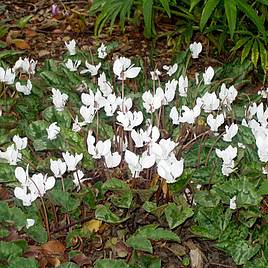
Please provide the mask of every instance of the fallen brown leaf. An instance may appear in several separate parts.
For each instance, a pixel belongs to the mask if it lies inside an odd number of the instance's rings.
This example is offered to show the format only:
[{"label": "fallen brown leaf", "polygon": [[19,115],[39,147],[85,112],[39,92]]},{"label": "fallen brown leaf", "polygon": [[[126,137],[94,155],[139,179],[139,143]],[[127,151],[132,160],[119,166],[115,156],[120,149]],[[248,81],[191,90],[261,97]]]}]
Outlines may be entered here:
[{"label": "fallen brown leaf", "polygon": [[90,232],[93,232],[91,233],[96,232],[94,233],[98,232],[102,224],[102,221],[94,219],[91,220],[83,224],[83,230]]},{"label": "fallen brown leaf", "polygon": [[60,241],[56,240],[51,240],[41,246],[42,249],[45,254],[50,255],[60,255],[64,254],[65,250],[66,250],[65,247]]},{"label": "fallen brown leaf", "polygon": [[30,46],[26,40],[20,39],[14,39],[10,42],[13,44],[14,44],[17,49],[26,50],[24,49],[29,49],[30,47]]}]

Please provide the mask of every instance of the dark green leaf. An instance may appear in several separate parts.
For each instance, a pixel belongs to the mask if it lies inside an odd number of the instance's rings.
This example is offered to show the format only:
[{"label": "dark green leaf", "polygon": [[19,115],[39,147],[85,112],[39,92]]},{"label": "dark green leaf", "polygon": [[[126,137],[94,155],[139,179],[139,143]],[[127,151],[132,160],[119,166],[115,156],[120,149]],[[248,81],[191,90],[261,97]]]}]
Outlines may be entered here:
[{"label": "dark green leaf", "polygon": [[170,18],[171,16],[169,4],[169,0],[160,0],[161,3],[164,9],[168,15]]},{"label": "dark green leaf", "polygon": [[220,1],[218,0],[208,0],[205,5],[203,9],[200,21],[200,29],[202,32],[207,22],[211,17],[214,10],[217,6]]},{"label": "dark green leaf", "polygon": [[46,229],[39,223],[37,223],[33,225],[33,226],[28,229],[27,229],[26,233],[34,240],[39,243],[42,244],[46,242],[48,238]]},{"label": "dark green leaf", "polygon": [[104,259],[100,259],[102,260],[97,260],[96,264],[95,264],[94,268],[120,268],[118,267],[123,268],[128,268],[129,266],[122,260],[116,260]]},{"label": "dark green leaf", "polygon": [[144,35],[149,38],[150,37],[152,36],[152,28],[153,6],[153,0],[143,0],[143,7],[144,23],[145,27],[144,31]]},{"label": "dark green leaf", "polygon": [[153,253],[153,250],[151,242],[147,239],[141,236],[131,236],[126,242],[128,246],[129,246],[136,250],[139,250],[151,253]]},{"label": "dark green leaf", "polygon": [[38,263],[35,259],[31,258],[26,258],[28,259],[21,257],[16,257],[16,258],[11,260],[11,262],[10,262],[8,267],[11,268],[25,267],[30,268],[37,268],[39,267]]},{"label": "dark green leaf", "polygon": [[243,63],[247,56],[248,56],[253,43],[253,39],[250,39],[245,45],[242,51],[241,58],[241,63]]},{"label": "dark green leaf", "polygon": [[259,51],[258,44],[257,40],[255,40],[252,47],[251,60],[253,63],[256,69],[258,61],[259,57]]},{"label": "dark green leaf", "polygon": [[169,225],[170,229],[176,228],[176,227],[180,225],[184,222],[189,218],[193,216],[194,213],[192,209],[187,207],[183,208],[178,206],[174,203],[170,203],[165,209],[165,215]]},{"label": "dark green leaf", "polygon": [[265,41],[267,40],[266,34],[267,35],[264,25],[261,19],[256,12],[254,8],[247,3],[247,1],[243,0],[236,0],[238,6],[240,10],[242,10],[249,19],[255,24],[259,31],[260,32],[261,32]]},{"label": "dark green leaf", "polygon": [[122,222],[126,220],[126,218],[122,219],[120,219],[117,215],[112,212],[111,211],[108,207],[101,205],[99,205],[96,210],[95,213],[95,218],[99,220],[101,220],[108,223],[118,223]]},{"label": "dark green leaf", "polygon": [[227,19],[230,32],[231,38],[233,38],[234,32],[236,28],[236,18],[237,14],[236,5],[236,1],[234,0],[224,0],[225,11]]}]

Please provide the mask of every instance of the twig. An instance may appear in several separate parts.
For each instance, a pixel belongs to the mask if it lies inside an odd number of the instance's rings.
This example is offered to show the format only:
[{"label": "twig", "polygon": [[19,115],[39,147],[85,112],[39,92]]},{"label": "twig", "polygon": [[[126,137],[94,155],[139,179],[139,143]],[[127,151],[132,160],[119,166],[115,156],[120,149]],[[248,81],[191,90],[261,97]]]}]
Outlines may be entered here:
[{"label": "twig", "polygon": [[234,266],[230,265],[217,263],[211,262],[208,264],[215,265],[228,268],[234,268]]},{"label": "twig", "polygon": [[85,218],[72,223],[66,225],[58,228],[52,231],[51,230],[51,234],[57,233],[63,230],[68,229],[73,226],[77,224],[83,224],[83,223],[88,221],[92,219],[92,216],[89,216]]}]

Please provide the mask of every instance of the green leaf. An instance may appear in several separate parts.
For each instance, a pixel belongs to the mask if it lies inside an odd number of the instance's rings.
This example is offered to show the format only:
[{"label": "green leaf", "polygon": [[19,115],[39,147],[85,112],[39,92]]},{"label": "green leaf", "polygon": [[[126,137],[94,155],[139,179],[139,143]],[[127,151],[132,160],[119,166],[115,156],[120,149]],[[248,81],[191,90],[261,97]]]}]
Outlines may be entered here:
[{"label": "green leaf", "polygon": [[180,241],[180,239],[178,236],[178,235],[171,231],[163,229],[164,228],[158,228],[157,225],[151,224],[152,225],[147,225],[139,228],[135,233],[135,236],[140,236],[153,240],[165,240]]},{"label": "green leaf", "polygon": [[43,114],[44,119],[50,123],[57,122],[59,127],[68,128],[70,128],[72,122],[72,118],[70,113],[69,111],[65,109],[64,111],[60,112],[56,110],[54,106],[51,106],[49,107],[43,111],[42,116]]},{"label": "green leaf", "polygon": [[80,204],[80,200],[72,196],[71,193],[67,192],[64,192],[60,189],[56,189],[54,188],[53,190],[49,192],[49,194],[52,200],[58,205],[62,206],[64,210],[68,212],[73,211],[78,208]]},{"label": "green leaf", "polygon": [[8,267],[11,268],[25,267],[30,268],[37,268],[39,267],[38,263],[35,259],[31,258],[16,257],[16,258],[11,260],[11,262],[10,262]]},{"label": "green leaf", "polygon": [[252,47],[251,60],[253,62],[255,69],[257,66],[259,55],[258,43],[257,40],[255,40]]},{"label": "green leaf", "polygon": [[107,191],[115,191],[128,190],[130,189],[128,185],[123,181],[116,178],[112,178],[108,180],[102,185],[102,191],[103,189],[104,193]]},{"label": "green leaf", "polygon": [[25,52],[20,51],[8,50],[3,50],[5,51],[1,51],[0,54],[0,59],[8,58],[14,56],[20,55],[24,53]]},{"label": "green leaf", "polygon": [[1,202],[0,203],[0,222],[4,222],[15,225],[18,229],[19,230],[23,228],[26,224],[26,216],[21,209],[16,207],[12,207],[10,208],[7,203]]},{"label": "green leaf", "polygon": [[157,209],[157,204],[153,202],[147,201],[143,204],[143,208],[146,212],[150,213],[156,209]]},{"label": "green leaf", "polygon": [[150,38],[152,35],[152,20],[153,4],[153,0],[143,0],[143,7],[144,25],[145,25],[144,32],[145,37]]},{"label": "green leaf", "polygon": [[267,51],[265,47],[261,41],[259,41],[259,47],[261,62],[262,70],[263,68],[264,72],[266,72],[267,66]]},{"label": "green leaf", "polygon": [[170,203],[165,209],[165,215],[169,225],[170,229],[176,228],[178,226],[185,222],[188,218],[192,217],[194,213],[192,209],[187,207],[183,208],[178,206],[174,203]]},{"label": "green leaf", "polygon": [[230,247],[228,251],[228,253],[232,256],[234,260],[237,265],[243,265],[255,255],[257,254],[257,253],[260,249],[260,245],[253,246],[248,243],[248,242],[244,240],[239,240],[241,241],[234,241],[234,243]]},{"label": "green leaf", "polygon": [[139,236],[131,236],[128,240],[127,238],[126,244],[136,250],[139,250],[151,253],[153,253],[153,250],[151,242],[147,239],[143,237]]},{"label": "green leaf", "polygon": [[23,252],[23,248],[18,245],[14,242],[10,242],[0,241],[0,260],[5,260],[14,258],[18,256],[21,256]]},{"label": "green leaf", "polygon": [[170,18],[171,16],[169,4],[169,0],[160,0],[161,3],[164,9],[168,15]]},{"label": "green leaf", "polygon": [[248,37],[244,38],[242,38],[238,40],[234,47],[229,51],[231,52],[236,51],[237,50],[245,44],[250,38]]},{"label": "green leaf", "polygon": [[35,224],[31,227],[26,230],[26,232],[32,239],[41,244],[47,242],[48,237],[46,229],[39,223],[38,223],[36,224]]},{"label": "green leaf", "polygon": [[200,21],[200,29],[202,32],[207,22],[211,17],[214,10],[217,6],[220,1],[221,0],[208,0],[205,5],[203,9]]},{"label": "green leaf", "polygon": [[104,259],[100,259],[102,260],[97,260],[95,264],[94,268],[120,268],[118,267],[123,268],[129,268],[129,266],[122,260],[116,260]]},{"label": "green leaf", "polygon": [[127,220],[127,218],[121,219],[115,214],[107,207],[103,205],[99,205],[96,210],[95,213],[95,218],[99,220],[101,220],[108,223],[120,223],[126,220]]},{"label": "green leaf", "polygon": [[244,0],[236,0],[238,8],[243,11],[248,18],[255,24],[259,31],[260,32],[261,32],[265,41],[265,43],[267,39],[266,32],[264,25],[261,19],[258,15],[253,7],[246,3],[248,2]]},{"label": "green leaf", "polygon": [[11,166],[7,163],[0,163],[0,183],[5,183],[17,181],[15,177],[15,170],[14,166]]},{"label": "green leaf", "polygon": [[236,1],[234,0],[224,0],[224,3],[225,11],[227,19],[230,32],[231,38],[233,38],[234,32],[236,28],[236,20],[237,14],[236,5]]},{"label": "green leaf", "polygon": [[191,2],[189,12],[191,12],[194,8],[201,0],[191,0]]},{"label": "green leaf", "polygon": [[266,180],[262,182],[258,190],[258,194],[261,195],[268,195],[268,180]]},{"label": "green leaf", "polygon": [[253,39],[250,39],[245,45],[242,51],[241,58],[241,63],[243,63],[247,56],[248,56],[253,43]]},{"label": "green leaf", "polygon": [[115,192],[115,194],[110,197],[110,198],[114,205],[115,205],[118,207],[126,208],[130,208],[132,201],[133,196],[131,191],[129,187],[126,183],[121,180],[115,179],[117,178],[113,178],[111,179],[106,181],[102,186],[103,191],[104,193],[109,190]]},{"label": "green leaf", "polygon": [[29,15],[24,17],[23,17],[18,20],[16,24],[17,26],[18,27],[22,29],[25,28],[29,21],[32,19],[33,15]]},{"label": "green leaf", "polygon": [[1,227],[0,232],[0,238],[3,238],[8,236],[9,235],[9,231],[6,229],[2,229]]}]

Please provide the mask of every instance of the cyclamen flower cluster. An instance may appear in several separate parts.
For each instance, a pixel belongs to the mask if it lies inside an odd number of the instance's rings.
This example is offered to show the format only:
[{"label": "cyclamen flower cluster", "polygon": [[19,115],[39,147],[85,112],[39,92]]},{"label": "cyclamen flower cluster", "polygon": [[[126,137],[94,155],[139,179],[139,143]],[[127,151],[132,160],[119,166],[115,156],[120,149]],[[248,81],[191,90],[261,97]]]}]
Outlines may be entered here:
[{"label": "cyclamen flower cluster", "polygon": [[[0,82],[5,83],[3,84],[11,85],[15,84],[15,87],[17,91],[22,93],[25,95],[30,95],[32,88],[32,84],[30,80],[31,75],[34,75],[37,62],[32,59],[30,60],[27,58],[22,59],[21,56],[16,62],[13,68],[8,68],[5,70],[4,68],[0,67]],[[20,80],[15,83],[16,76],[16,75],[19,71],[19,73],[24,73],[28,74],[28,78],[26,83],[26,85],[24,81],[22,84]]]},{"label": "cyclamen flower cluster", "polygon": [[[230,143],[238,132],[239,128],[235,122],[224,124],[228,111],[230,111],[238,93],[234,86],[227,88],[224,83],[214,92],[209,92],[215,73],[214,69],[210,65],[201,76],[200,80],[209,91],[193,100],[190,105],[186,105],[191,85],[186,75],[182,75],[177,79],[171,78],[161,87],[159,78],[162,73],[157,69],[151,72],[151,77],[154,86],[158,79],[158,87],[145,91],[142,96],[143,106],[147,115],[135,109],[131,98],[124,96],[123,91],[121,96],[117,96],[112,85],[107,79],[105,73],[100,71],[102,67],[101,62],[95,64],[85,61],[86,69],[80,70],[81,60],[73,60],[69,58],[64,65],[72,72],[77,72],[83,75],[90,75],[97,84],[95,89],[90,88],[84,81],[77,91],[81,100],[81,106],[78,113],[75,117],[72,130],[79,133],[85,125],[90,125],[99,113],[104,112],[107,117],[115,116],[117,125],[122,131],[122,135],[116,135],[113,140],[108,139],[102,140],[95,136],[91,130],[87,131],[87,138],[86,142],[88,154],[94,159],[103,161],[108,169],[116,168],[122,163],[126,163],[133,177],[137,177],[146,169],[154,167],[158,175],[168,183],[174,183],[182,175],[184,168],[184,159],[176,156],[176,147],[180,144],[171,140],[171,138],[162,138],[159,129],[151,120],[147,120],[146,128],[137,128],[143,124],[144,119],[154,114],[160,115],[163,106],[169,105],[176,97],[184,102],[179,109],[175,106],[171,107],[170,116],[173,124],[180,128],[182,124],[193,126],[199,118],[205,118],[211,134],[218,135],[222,128],[226,131],[219,136],[225,142]],[[40,173],[30,176],[28,168],[17,167],[15,175],[20,184],[14,191],[17,198],[22,200],[24,206],[28,206],[39,197],[43,197],[46,191],[52,189],[57,178],[62,178],[68,172],[73,172],[73,182],[78,190],[85,179],[83,171],[76,167],[83,158],[83,154],[73,154],[66,152],[61,154],[63,159],[50,160],[50,168],[54,176],[44,175]],[[268,141],[267,121],[268,117],[268,109],[265,110],[262,103],[258,105],[255,103],[247,109],[246,117],[243,121],[243,125],[250,127],[256,139],[260,161],[268,162],[268,150],[266,145]],[[113,70],[115,77],[124,84],[125,80],[134,78],[139,75],[141,68],[132,64],[130,58],[120,57],[114,61]],[[237,147],[230,145],[225,149],[221,150],[216,147],[215,154],[222,159],[222,175],[228,176],[235,171],[235,161],[238,151]],[[4,158],[12,165],[16,165],[21,158],[20,150],[24,149],[27,145],[27,137],[26,142],[18,137],[13,137],[14,144],[8,147],[6,152],[0,152],[0,158]],[[28,59],[20,60],[12,70],[0,71],[0,80],[5,83],[14,83],[13,75],[18,71],[34,74],[33,68]],[[57,89],[52,88],[52,102],[57,112],[63,112],[69,96]],[[47,139],[52,140],[56,139],[61,130],[56,121],[51,123],[47,129]],[[202,44],[193,43],[190,47],[192,58],[196,59],[202,50]],[[29,79],[24,86],[17,82],[16,87],[19,92],[30,94],[32,85]],[[162,67],[170,78],[178,71],[178,63],[173,65]],[[71,57],[77,54],[75,39],[65,44]],[[98,49],[98,57],[103,60],[107,55],[106,48],[103,43]],[[230,200],[230,206],[235,209],[236,196]],[[197,85],[199,85],[199,74],[196,74]],[[242,149],[244,145],[237,143],[238,147]]]},{"label": "cyclamen flower cluster", "polygon": [[13,139],[13,144],[7,147],[6,151],[4,152],[3,153],[0,149],[0,159],[3,159],[7,161],[11,165],[17,165],[17,162],[21,160],[22,155],[21,155],[20,151],[26,148],[28,140],[27,137],[21,138],[17,135],[14,135],[12,141]]},{"label": "cyclamen flower cluster", "polygon": [[17,167],[15,171],[15,175],[17,179],[20,183],[21,184],[19,187],[15,187],[14,192],[15,197],[21,200],[22,200],[24,206],[30,206],[32,202],[36,200],[39,197],[43,197],[47,190],[49,190],[53,188],[55,184],[55,179],[53,176],[47,177],[47,174],[44,175],[40,173],[34,175],[30,177],[29,172],[29,167],[28,164],[26,170],[25,170],[21,167]]}]

